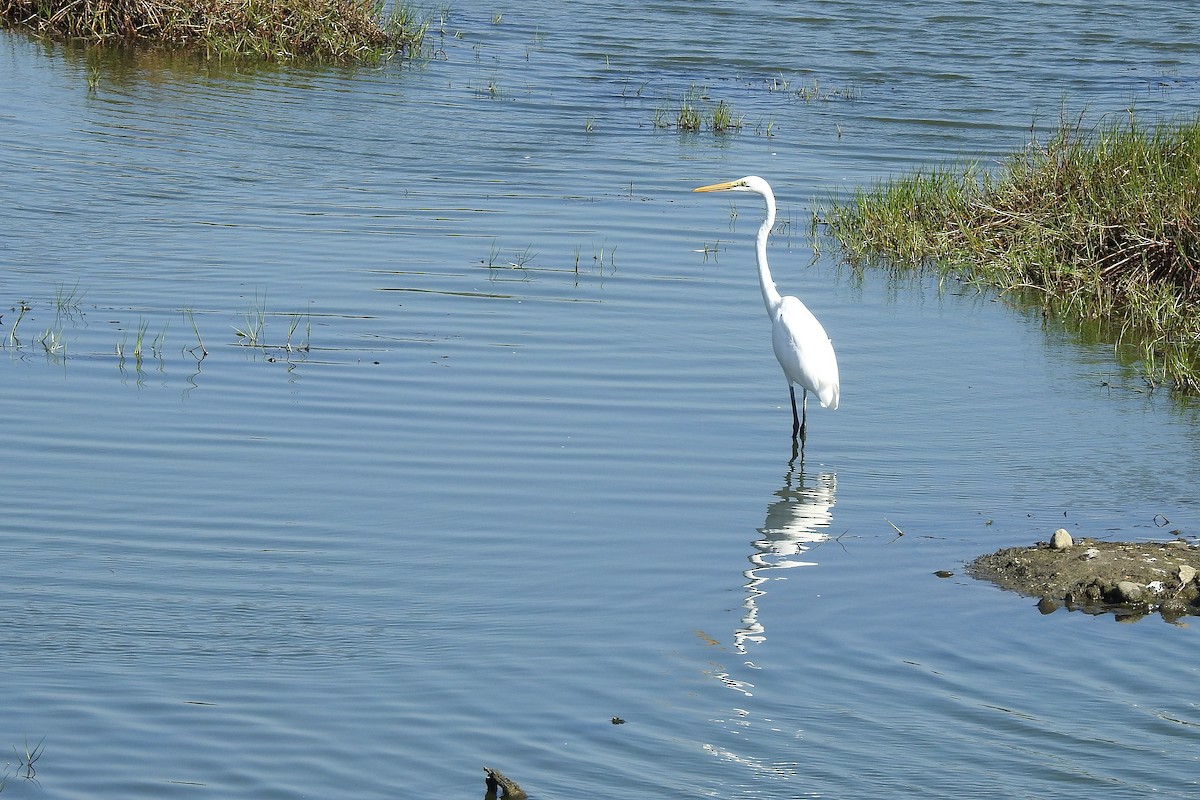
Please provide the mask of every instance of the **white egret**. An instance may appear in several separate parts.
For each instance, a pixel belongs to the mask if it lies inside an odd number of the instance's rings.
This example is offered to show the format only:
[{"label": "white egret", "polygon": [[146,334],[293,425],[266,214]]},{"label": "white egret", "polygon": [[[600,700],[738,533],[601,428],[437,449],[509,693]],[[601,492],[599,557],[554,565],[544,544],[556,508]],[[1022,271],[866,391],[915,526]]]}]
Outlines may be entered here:
[{"label": "white egret", "polygon": [[[733,191],[754,193],[762,196],[766,206],[766,218],[757,234],[756,249],[759,283],[768,315],[771,320],[773,349],[788,381],[793,415],[793,442],[798,437],[803,443],[806,433],[806,409],[808,392],[815,394],[823,407],[833,410],[838,408],[840,391],[838,366],[832,344],[821,323],[797,297],[780,295],[770,273],[766,252],[768,236],[775,223],[776,207],[773,191],[767,181],[757,176],[748,176],[737,180],[704,186],[692,190],[698,192]],[[795,384],[800,384],[803,392],[799,414],[794,391]]]}]

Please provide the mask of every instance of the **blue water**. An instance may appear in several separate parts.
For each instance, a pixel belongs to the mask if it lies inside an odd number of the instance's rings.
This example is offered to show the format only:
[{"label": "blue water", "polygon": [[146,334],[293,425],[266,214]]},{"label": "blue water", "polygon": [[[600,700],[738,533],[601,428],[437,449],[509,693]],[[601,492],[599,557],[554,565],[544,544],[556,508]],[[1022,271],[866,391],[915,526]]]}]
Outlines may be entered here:
[{"label": "blue water", "polygon": [[[0,676],[0,773],[4,797],[477,797],[484,764],[506,772],[536,797],[1126,797],[1198,795],[1192,627],[1037,612],[1031,601],[963,577],[962,564],[987,550],[1044,539],[1056,528],[1107,538],[1195,537],[1200,528],[1197,406],[1147,385],[1112,342],[1085,342],[1031,311],[957,284],[855,273],[807,241],[810,214],[832,193],[930,162],[999,158],[1057,123],[1061,106],[1092,119],[1194,111],[1200,62],[1191,10],[1169,3],[690,4],[676,2],[452,10],[428,42],[446,57],[351,70],[205,65],[159,55],[89,61],[86,53],[0,33],[0,260],[0,423],[7,457],[0,473]],[[781,290],[802,295],[835,340],[844,387],[837,413],[811,407],[805,459],[790,465],[790,410],[754,279],[751,242],[762,212],[753,198],[690,194],[691,187],[756,172],[773,181],[782,213],[769,253]],[[744,118],[740,132],[684,134],[654,123],[695,86]],[[22,754],[44,744],[29,781]]]}]

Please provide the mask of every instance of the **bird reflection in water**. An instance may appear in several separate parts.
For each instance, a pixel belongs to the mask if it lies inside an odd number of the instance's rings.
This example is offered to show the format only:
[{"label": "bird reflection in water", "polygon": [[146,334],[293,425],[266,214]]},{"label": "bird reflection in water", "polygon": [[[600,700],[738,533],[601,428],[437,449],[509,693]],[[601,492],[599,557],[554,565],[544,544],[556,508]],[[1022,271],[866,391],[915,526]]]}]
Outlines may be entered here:
[{"label": "bird reflection in water", "polygon": [[775,494],[778,499],[768,505],[765,522],[758,530],[760,537],[752,542],[754,550],[749,557],[750,567],[743,573],[747,580],[742,625],[735,631],[734,640],[738,653],[745,653],[749,644],[760,643],[766,639],[765,628],[759,620],[758,599],[766,593],[763,586],[770,578],[770,571],[805,566],[814,566],[816,562],[799,557],[820,543],[829,539],[828,529],[832,521],[832,513],[836,492],[836,473],[828,470],[806,475],[802,461],[797,466],[791,461],[782,486]]}]

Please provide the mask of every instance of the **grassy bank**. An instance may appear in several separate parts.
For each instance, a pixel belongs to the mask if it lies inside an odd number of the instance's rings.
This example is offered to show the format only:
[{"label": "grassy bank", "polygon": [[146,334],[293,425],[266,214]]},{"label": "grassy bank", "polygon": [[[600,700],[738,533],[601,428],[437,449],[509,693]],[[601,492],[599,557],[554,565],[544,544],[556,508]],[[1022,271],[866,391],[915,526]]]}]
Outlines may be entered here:
[{"label": "grassy bank", "polygon": [[385,14],[383,0],[0,0],[0,20],[6,26],[27,30],[41,36],[99,43],[137,43],[201,48],[212,56],[247,56],[279,61],[303,58],[325,61],[372,61],[419,47],[428,23],[420,21],[408,7],[398,2]]},{"label": "grassy bank", "polygon": [[1193,393],[1200,391],[1200,118],[1142,128],[1131,119],[1088,130],[1066,120],[1047,142],[1032,141],[993,171],[970,166],[923,171],[858,191],[851,201],[834,200],[825,220],[850,263],[883,263],[902,270],[932,266],[999,290],[1035,300],[1063,320],[1101,322],[1117,342],[1138,347],[1146,379]]}]

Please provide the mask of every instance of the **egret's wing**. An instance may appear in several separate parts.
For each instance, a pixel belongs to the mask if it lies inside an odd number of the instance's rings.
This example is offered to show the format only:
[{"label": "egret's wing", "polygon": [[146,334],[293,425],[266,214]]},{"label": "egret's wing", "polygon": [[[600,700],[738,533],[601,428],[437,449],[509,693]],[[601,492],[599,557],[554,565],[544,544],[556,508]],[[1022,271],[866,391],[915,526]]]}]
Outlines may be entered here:
[{"label": "egret's wing", "polygon": [[840,392],[839,372],[833,347],[822,325],[798,298],[785,295],[778,306],[772,323],[774,351],[789,381],[800,385],[817,396],[822,406],[834,410],[838,407]]}]

